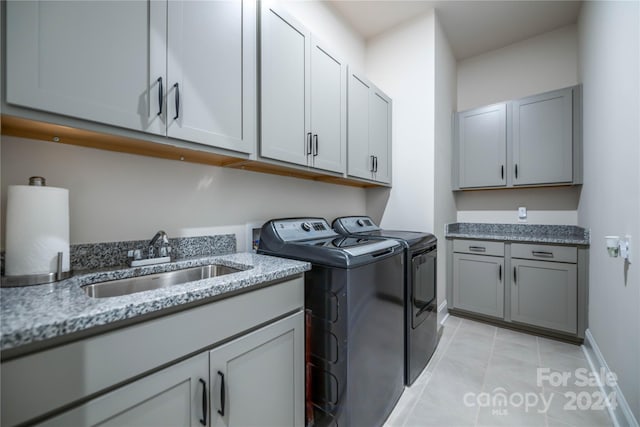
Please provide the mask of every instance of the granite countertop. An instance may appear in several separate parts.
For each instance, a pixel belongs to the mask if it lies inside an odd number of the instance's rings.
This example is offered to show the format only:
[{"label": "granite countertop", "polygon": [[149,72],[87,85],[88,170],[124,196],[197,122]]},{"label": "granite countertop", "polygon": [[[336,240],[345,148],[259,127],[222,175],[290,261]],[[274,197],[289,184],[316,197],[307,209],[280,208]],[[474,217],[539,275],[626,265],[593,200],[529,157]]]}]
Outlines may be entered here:
[{"label": "granite countertop", "polygon": [[495,224],[473,223],[455,223],[446,225],[445,234],[446,238],[491,240],[509,242],[523,242],[586,246],[590,245],[590,235],[589,230],[581,227],[569,225],[547,225],[525,224]]},{"label": "granite countertop", "polygon": [[[93,328],[112,324],[118,322],[204,300],[211,300],[249,290],[263,283],[303,273],[311,268],[309,263],[249,253],[233,254],[192,258],[170,263],[143,267],[95,270],[76,275],[59,283],[16,288],[0,288],[0,351],[8,350],[80,332],[88,333]],[[205,265],[215,263],[246,270],[240,272],[123,296],[104,298],[89,298],[80,287],[87,284]]]}]

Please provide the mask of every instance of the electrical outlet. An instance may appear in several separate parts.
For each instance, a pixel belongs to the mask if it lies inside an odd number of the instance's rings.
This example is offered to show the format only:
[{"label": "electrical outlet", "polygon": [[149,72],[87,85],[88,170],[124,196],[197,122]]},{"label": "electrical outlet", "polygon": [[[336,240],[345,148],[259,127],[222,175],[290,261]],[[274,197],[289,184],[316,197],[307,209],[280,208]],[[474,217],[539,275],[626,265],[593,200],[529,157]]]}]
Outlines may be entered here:
[{"label": "electrical outlet", "polygon": [[521,222],[526,222],[527,220],[527,208],[525,207],[519,207],[518,210],[518,221]]}]

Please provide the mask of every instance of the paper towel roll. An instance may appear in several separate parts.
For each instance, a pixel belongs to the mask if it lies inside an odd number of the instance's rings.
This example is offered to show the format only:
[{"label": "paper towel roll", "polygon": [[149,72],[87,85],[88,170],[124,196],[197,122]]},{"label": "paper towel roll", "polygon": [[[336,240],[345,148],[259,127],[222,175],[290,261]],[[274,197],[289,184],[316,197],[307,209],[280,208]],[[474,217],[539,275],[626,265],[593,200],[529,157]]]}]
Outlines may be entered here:
[{"label": "paper towel roll", "polygon": [[63,252],[63,272],[70,271],[69,242],[69,214],[68,189],[39,186],[14,185],[8,187],[7,197],[5,276],[15,276],[54,273],[57,271],[57,252]]}]

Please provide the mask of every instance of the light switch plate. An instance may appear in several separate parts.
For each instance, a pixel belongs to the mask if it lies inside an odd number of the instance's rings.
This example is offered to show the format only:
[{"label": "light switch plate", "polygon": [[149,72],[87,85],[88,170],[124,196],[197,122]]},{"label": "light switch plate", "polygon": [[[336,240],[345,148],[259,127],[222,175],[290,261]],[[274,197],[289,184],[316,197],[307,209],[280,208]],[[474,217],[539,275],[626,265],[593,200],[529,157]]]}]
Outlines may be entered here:
[{"label": "light switch plate", "polygon": [[526,207],[519,207],[518,210],[518,221],[521,222],[526,222],[527,218],[527,211]]}]

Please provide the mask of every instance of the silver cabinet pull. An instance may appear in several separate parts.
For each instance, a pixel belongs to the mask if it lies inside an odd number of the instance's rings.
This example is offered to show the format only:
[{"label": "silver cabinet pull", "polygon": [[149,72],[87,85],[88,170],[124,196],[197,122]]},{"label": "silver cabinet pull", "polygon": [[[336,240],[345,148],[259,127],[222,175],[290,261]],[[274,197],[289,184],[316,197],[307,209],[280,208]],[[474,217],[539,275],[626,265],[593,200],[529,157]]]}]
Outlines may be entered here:
[{"label": "silver cabinet pull", "polygon": [[532,251],[532,255],[534,256],[546,258],[553,258],[554,256],[552,252],[540,251]]},{"label": "silver cabinet pull", "polygon": [[471,251],[478,252],[486,252],[486,248],[485,247],[477,246],[469,246],[469,250]]}]

